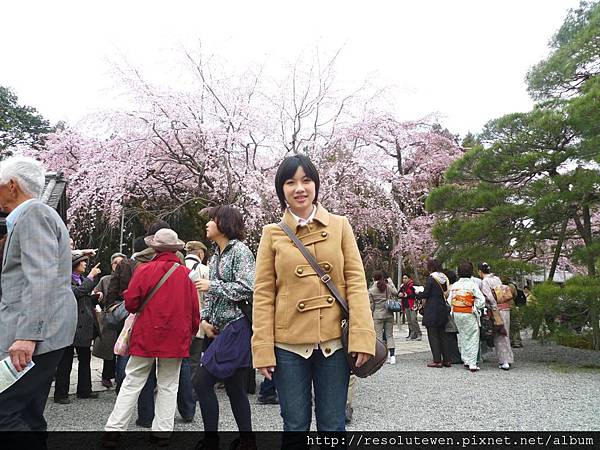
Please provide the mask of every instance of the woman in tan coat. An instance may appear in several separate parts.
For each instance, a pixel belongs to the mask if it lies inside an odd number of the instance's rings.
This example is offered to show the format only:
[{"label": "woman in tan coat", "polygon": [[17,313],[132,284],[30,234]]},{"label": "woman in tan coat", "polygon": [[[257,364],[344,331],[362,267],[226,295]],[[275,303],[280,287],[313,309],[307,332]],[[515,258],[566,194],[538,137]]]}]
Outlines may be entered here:
[{"label": "woman in tan coat", "polygon": [[374,322],[376,335],[379,339],[383,341],[383,335],[385,330],[386,343],[389,354],[387,362],[392,365],[396,364],[395,351],[395,344],[393,332],[394,320],[394,313],[388,310],[385,305],[386,301],[397,296],[398,292],[391,279],[387,278],[383,271],[379,270],[374,273],[373,279],[374,281],[369,291],[369,295]]},{"label": "woman in tan coat", "polygon": [[[257,255],[254,297],[252,349],[254,366],[269,380],[273,376],[279,397],[284,431],[304,432],[309,430],[312,416],[311,397],[311,383],[314,390],[316,423],[318,431],[345,431],[345,406],[350,372],[341,341],[342,309],[301,253],[277,224],[271,224],[264,227]],[[345,217],[331,214],[317,202],[319,187],[319,175],[311,161],[305,155],[294,155],[283,160],[278,169],[275,181],[277,195],[284,211],[283,220],[295,233],[330,277],[348,302],[350,314],[349,351],[356,356],[358,366],[364,364],[375,352],[375,334],[369,306],[368,292],[362,262],[350,224]]]}]

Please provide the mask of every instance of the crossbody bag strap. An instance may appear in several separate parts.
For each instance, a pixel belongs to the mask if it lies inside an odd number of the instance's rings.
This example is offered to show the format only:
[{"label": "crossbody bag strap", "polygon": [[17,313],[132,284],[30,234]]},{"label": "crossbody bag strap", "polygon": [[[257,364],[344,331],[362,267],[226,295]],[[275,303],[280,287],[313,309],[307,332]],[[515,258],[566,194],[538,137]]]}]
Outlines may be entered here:
[{"label": "crossbody bag strap", "polygon": [[333,282],[331,278],[323,269],[312,255],[291,229],[283,221],[278,224],[300,251],[324,284],[325,284],[331,293],[341,306],[344,312],[345,319],[348,319],[349,315],[349,311],[347,303]]},{"label": "crossbody bag strap", "polygon": [[[444,290],[442,285],[436,278],[432,276],[432,277],[439,287],[445,300],[446,300],[449,294],[449,285],[447,291]],[[445,284],[449,284],[449,281],[448,283]]]},{"label": "crossbody bag strap", "polygon": [[136,312],[138,314],[142,312],[145,306],[154,295],[180,265],[179,263],[175,263],[162,277],[154,288],[150,292]]}]

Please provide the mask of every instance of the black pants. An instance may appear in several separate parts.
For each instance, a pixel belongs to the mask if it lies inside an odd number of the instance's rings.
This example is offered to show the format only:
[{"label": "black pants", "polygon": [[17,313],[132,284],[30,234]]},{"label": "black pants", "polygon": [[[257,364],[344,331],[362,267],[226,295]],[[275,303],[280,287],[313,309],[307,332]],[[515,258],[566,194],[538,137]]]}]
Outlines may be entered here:
[{"label": "black pants", "polygon": [[71,346],[66,348],[56,370],[54,398],[67,398],[69,393],[70,377],[75,349],[77,351],[78,367],[77,395],[86,396],[92,392],[91,379],[91,352],[90,347],[77,347]]},{"label": "black pants", "polygon": [[[199,401],[205,432],[216,433],[218,429],[219,411],[219,406],[214,387],[219,380],[209,373],[204,366],[198,366],[193,379],[193,384]],[[251,416],[251,412],[247,394],[248,368],[242,368],[235,371],[232,376],[224,380],[226,392],[229,398],[233,414],[240,432],[252,432]]]},{"label": "black pants", "polygon": [[102,379],[108,379],[106,380],[114,379],[115,377],[115,365],[116,357],[112,357],[114,358],[111,360],[104,360],[103,363],[102,375]]},{"label": "black pants", "polygon": [[427,327],[428,339],[434,362],[452,362],[452,357],[451,352],[447,336],[444,327]]},{"label": "black pants", "polygon": [[[18,381],[0,395],[0,431],[46,431],[47,425],[43,415],[52,381],[64,349],[61,349],[33,357],[34,367],[30,370]],[[27,448],[26,444],[22,444],[21,448]],[[3,443],[1,448],[5,448]]]}]

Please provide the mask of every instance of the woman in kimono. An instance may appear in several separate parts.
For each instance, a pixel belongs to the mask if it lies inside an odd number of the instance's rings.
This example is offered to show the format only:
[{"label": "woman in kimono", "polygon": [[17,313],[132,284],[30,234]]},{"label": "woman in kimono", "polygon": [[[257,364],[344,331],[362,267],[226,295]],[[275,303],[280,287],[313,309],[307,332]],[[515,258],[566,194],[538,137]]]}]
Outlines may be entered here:
[{"label": "woman in kimono", "polygon": [[485,299],[482,293],[476,284],[471,278],[473,271],[473,266],[468,260],[460,263],[458,270],[459,280],[452,285],[449,292],[448,301],[451,305],[453,318],[458,329],[458,341],[461,357],[465,367],[472,372],[480,371],[477,365],[477,359],[479,348],[479,340],[480,336],[479,327],[479,319],[480,315],[479,310],[483,308],[485,304]]}]

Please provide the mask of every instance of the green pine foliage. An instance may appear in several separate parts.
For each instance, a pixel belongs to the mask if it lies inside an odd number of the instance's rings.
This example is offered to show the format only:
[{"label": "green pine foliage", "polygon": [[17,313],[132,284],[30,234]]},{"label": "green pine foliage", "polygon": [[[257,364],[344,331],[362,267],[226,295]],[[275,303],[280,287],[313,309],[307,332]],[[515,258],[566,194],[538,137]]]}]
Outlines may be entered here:
[{"label": "green pine foliage", "polygon": [[4,157],[11,155],[10,148],[19,145],[27,145],[33,148],[39,148],[43,145],[46,134],[52,131],[48,121],[43,118],[34,108],[18,104],[18,98],[10,89],[0,86],[0,156]]},{"label": "green pine foliage", "polygon": [[[579,8],[570,11],[564,24],[552,39],[550,55],[531,69],[527,76],[529,92],[539,103],[529,112],[509,114],[489,121],[479,135],[468,134],[463,143],[470,149],[446,171],[444,184],[430,192],[425,206],[439,217],[432,233],[442,248],[440,257],[453,264],[462,259],[492,263],[496,273],[509,274],[526,270],[529,262],[540,260],[540,252],[553,249],[551,273],[562,256],[587,268],[589,277],[596,277],[600,253],[600,3],[582,2]],[[553,314],[561,302],[567,302],[584,316],[593,329],[593,347],[600,350],[600,337],[597,306],[591,299],[577,303],[571,292],[577,291],[580,298],[592,298],[581,290],[586,283],[594,287],[596,282],[588,278],[586,282],[579,279],[565,287],[567,295],[551,285],[544,285],[536,292],[544,305],[544,313]]]}]

